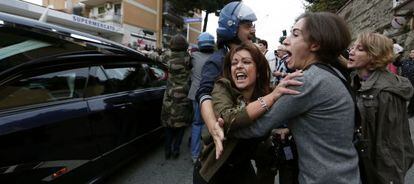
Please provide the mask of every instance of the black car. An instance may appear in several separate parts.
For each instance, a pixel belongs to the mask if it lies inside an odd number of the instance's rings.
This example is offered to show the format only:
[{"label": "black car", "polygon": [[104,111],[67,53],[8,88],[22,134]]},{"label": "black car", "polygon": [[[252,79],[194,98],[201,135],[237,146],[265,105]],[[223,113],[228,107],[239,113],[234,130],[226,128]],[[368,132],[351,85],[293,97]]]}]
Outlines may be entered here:
[{"label": "black car", "polygon": [[26,18],[0,13],[0,154],[0,183],[30,183],[57,182],[74,183],[95,181],[149,146],[156,139],[161,137],[160,112],[168,73],[164,65],[156,62],[135,51],[116,43],[76,31]]}]

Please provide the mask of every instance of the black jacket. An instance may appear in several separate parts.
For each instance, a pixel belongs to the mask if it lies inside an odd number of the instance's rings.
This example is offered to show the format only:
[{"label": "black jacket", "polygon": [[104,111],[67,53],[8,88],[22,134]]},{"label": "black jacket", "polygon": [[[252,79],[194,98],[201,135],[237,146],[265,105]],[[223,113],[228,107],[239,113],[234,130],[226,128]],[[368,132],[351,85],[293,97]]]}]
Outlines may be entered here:
[{"label": "black jacket", "polygon": [[209,58],[205,64],[202,69],[202,74],[199,88],[197,91],[196,96],[196,100],[201,104],[204,100],[209,99],[211,100],[211,93],[213,89],[214,85],[214,83],[218,78],[220,75],[222,71],[223,67],[224,56],[227,54],[228,50],[227,48],[221,48],[213,53],[213,55]]}]

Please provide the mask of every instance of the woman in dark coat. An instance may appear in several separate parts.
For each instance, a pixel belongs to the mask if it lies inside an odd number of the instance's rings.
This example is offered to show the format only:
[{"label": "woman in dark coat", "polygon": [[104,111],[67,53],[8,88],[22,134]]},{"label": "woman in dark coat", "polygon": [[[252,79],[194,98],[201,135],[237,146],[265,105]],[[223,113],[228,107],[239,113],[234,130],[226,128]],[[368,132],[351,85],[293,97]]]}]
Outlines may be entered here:
[{"label": "woman in dark coat", "polygon": [[357,101],[361,116],[362,133],[365,139],[368,139],[368,161],[365,165],[368,183],[382,184],[397,183],[404,183],[405,174],[412,165],[414,160],[414,148],[411,139],[409,124],[406,109],[406,101],[409,100],[413,93],[413,88],[409,80],[389,72],[385,67],[393,60],[393,48],[392,41],[383,35],[376,33],[362,33],[357,38],[350,50],[348,68],[356,69],[352,82],[353,86],[357,91]]}]

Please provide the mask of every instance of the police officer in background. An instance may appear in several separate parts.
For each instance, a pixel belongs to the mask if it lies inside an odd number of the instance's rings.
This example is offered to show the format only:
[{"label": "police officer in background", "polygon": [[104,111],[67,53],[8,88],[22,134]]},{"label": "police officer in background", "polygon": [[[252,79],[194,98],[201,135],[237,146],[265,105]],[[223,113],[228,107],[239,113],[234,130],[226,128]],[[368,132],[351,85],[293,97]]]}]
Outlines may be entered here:
[{"label": "police officer in background", "polygon": [[188,97],[192,101],[194,113],[194,117],[192,125],[191,134],[191,154],[193,163],[195,163],[201,151],[201,134],[204,123],[201,117],[200,111],[198,103],[195,99],[195,94],[199,87],[201,78],[201,74],[202,68],[207,60],[210,58],[214,51],[215,43],[214,36],[206,32],[205,31],[198,36],[198,51],[193,52],[191,55],[191,62],[193,67],[191,71],[191,85]]},{"label": "police officer in background", "polygon": [[[213,108],[211,93],[213,89],[215,81],[222,71],[224,56],[228,53],[229,49],[235,48],[244,42],[252,42],[255,37],[255,30],[253,22],[257,20],[256,16],[250,8],[241,2],[232,2],[223,7],[220,13],[217,31],[217,44],[218,48],[208,60],[203,67],[202,72],[202,76],[199,88],[197,92],[196,97],[199,103],[203,119],[209,132],[214,132],[216,123],[216,119]],[[203,147],[203,152],[198,161],[195,165],[193,179],[193,183],[226,183],[226,181],[233,181],[230,183],[256,183],[256,177],[252,178],[250,173],[242,174],[238,177],[229,178],[232,176],[222,177],[223,178],[213,177],[221,170],[219,170],[226,160],[216,160],[216,156],[204,155],[207,149],[214,149],[214,145],[211,141],[222,141],[220,140],[206,140],[203,132],[203,143],[209,146]],[[248,153],[251,150],[245,150],[245,152],[240,154]],[[247,171],[244,167],[240,170]]]}]

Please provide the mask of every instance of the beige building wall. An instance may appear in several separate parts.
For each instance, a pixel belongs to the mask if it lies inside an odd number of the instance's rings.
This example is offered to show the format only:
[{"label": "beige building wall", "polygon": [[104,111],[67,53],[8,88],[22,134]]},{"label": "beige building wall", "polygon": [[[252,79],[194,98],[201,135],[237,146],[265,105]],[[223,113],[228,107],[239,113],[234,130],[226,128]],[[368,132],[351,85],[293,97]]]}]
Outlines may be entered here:
[{"label": "beige building wall", "polygon": [[199,23],[193,23],[191,24],[190,25],[190,30],[189,39],[189,43],[196,44],[197,44],[197,38],[201,32],[202,27],[200,26],[203,24]]},{"label": "beige building wall", "polygon": [[189,39],[189,43],[192,44],[197,44],[197,38],[200,33],[198,32],[196,32],[190,29]]},{"label": "beige building wall", "polygon": [[157,32],[157,24],[156,26],[157,15],[147,11],[139,7],[137,7],[132,4],[123,1],[122,5],[124,9],[123,12],[123,23],[126,23],[134,26],[141,27],[148,30],[155,32]]},{"label": "beige building wall", "polygon": [[133,0],[136,2],[146,6],[154,10],[157,10],[157,1],[159,0]]},{"label": "beige building wall", "polygon": [[[122,4],[123,8],[123,23],[138,27],[154,32],[156,36],[157,41],[156,46],[159,47],[161,46],[162,30],[162,10],[163,0],[133,0],[134,3],[129,3],[129,2],[125,1],[124,0]],[[137,6],[136,3],[143,6],[147,8],[144,8]]]},{"label": "beige building wall", "polygon": [[162,46],[162,26],[163,10],[163,4],[164,0],[157,0],[157,31],[158,29],[156,36],[157,42],[156,44],[157,48],[161,48]]},{"label": "beige building wall", "polygon": [[[60,10],[64,10],[65,8],[65,4],[67,0],[43,0],[42,3],[42,5],[48,7],[46,6],[53,5],[53,9]],[[74,5],[78,3],[79,3],[80,0],[72,0],[72,4]]]}]

